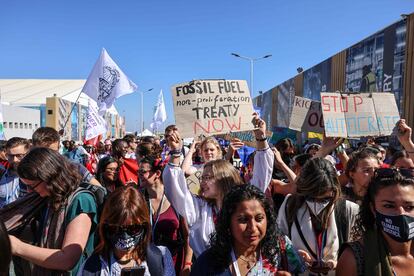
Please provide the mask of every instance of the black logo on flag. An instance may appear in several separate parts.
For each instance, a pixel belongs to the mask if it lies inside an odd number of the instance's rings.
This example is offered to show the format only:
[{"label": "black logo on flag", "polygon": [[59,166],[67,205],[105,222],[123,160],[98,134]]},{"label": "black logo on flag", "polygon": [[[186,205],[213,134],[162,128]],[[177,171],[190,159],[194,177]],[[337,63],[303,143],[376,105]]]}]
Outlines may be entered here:
[{"label": "black logo on flag", "polygon": [[111,94],[113,89],[119,81],[120,77],[120,75],[119,71],[108,66],[104,66],[103,71],[103,78],[99,78],[99,89],[98,102],[104,102]]}]

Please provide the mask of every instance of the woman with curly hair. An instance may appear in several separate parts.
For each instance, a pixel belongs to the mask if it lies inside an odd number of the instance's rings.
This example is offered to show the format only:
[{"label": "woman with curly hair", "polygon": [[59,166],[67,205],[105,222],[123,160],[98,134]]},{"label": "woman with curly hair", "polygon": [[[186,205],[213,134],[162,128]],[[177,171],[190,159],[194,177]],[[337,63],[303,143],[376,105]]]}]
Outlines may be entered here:
[{"label": "woman with curly hair", "polygon": [[71,164],[66,158],[55,151],[47,148],[33,148],[21,161],[18,168],[19,177],[30,189],[46,199],[47,203],[41,214],[38,247],[17,239],[15,236],[10,236],[13,254],[22,258],[34,264],[32,275],[63,275],[76,274],[80,264],[83,260],[85,255],[92,253],[93,249],[94,232],[97,225],[97,207],[93,195],[87,192],[76,192],[81,182],[81,177],[75,165]]},{"label": "woman with curly hair", "polygon": [[192,271],[192,275],[291,275],[287,272],[298,273],[304,271],[304,265],[297,252],[293,250],[291,243],[288,238],[280,233],[277,228],[274,211],[269,203],[266,199],[265,194],[256,187],[251,185],[240,185],[232,188],[230,192],[224,198],[223,205],[216,224],[216,231],[211,237],[210,243],[211,247],[204,252],[197,260]]},{"label": "woman with curly hair", "polygon": [[360,205],[366,193],[371,179],[374,173],[375,169],[380,168],[380,161],[377,155],[372,151],[365,148],[352,153],[350,156],[346,166],[345,173],[349,180],[349,183],[343,187],[342,191],[346,199],[356,203]]},{"label": "woman with curly hair", "polygon": [[385,276],[398,275],[412,275],[414,268],[414,247],[412,241],[414,237],[414,175],[412,170],[406,169],[383,168],[376,170],[361,207],[361,211],[353,231],[354,238],[358,240],[345,245],[344,250],[339,260],[337,270],[337,275],[353,276],[356,275],[370,275],[374,276],[379,275]]},{"label": "woman with curly hair", "polygon": [[287,196],[279,210],[277,221],[282,233],[287,234],[292,241],[293,245],[299,250],[307,263],[309,271],[305,275],[316,273],[322,273],[330,275],[335,275],[335,269],[337,261],[338,253],[341,244],[350,240],[350,231],[353,225],[358,212],[358,205],[352,202],[341,199],[341,194],[339,181],[337,177],[336,171],[331,162],[323,158],[314,158],[307,161],[298,177],[296,179],[296,185],[297,189],[295,194]]},{"label": "woman with curly hair", "polygon": [[[173,130],[168,139],[169,146],[172,152],[170,161],[163,172],[163,177],[165,188],[166,196],[173,206],[187,221],[190,228],[190,244],[195,256],[198,256],[209,247],[209,235],[214,232],[217,215],[222,208],[223,199],[232,186],[244,184],[239,171],[233,167],[231,163],[225,160],[214,160],[206,163],[201,176],[200,191],[199,195],[195,195],[190,192],[183,170],[179,166],[180,159],[181,139],[178,130]],[[255,156],[255,165],[253,169],[253,176],[249,183],[256,186],[261,190],[265,191],[270,183],[274,159],[274,154],[267,144],[265,133],[266,127],[265,122],[255,115],[253,122],[258,128],[254,130],[257,142],[257,150]]]}]

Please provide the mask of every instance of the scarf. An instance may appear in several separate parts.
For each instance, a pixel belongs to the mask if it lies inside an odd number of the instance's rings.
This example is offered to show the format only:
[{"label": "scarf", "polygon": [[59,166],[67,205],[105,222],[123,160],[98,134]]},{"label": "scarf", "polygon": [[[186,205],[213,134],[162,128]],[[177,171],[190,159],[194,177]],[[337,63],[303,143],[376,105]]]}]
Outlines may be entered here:
[{"label": "scarf", "polygon": [[389,252],[386,245],[386,242],[377,229],[373,229],[367,231],[364,236],[364,245],[365,267],[365,275],[386,276],[393,276],[392,267],[391,265]]},{"label": "scarf", "polygon": [[7,205],[0,209],[0,218],[4,223],[8,232],[19,237],[19,231],[28,225],[37,217],[47,204],[47,199],[40,197],[37,193],[33,192],[26,195]]},{"label": "scarf", "polygon": [[[58,249],[62,248],[66,228],[65,219],[66,210],[67,206],[66,205],[57,210],[53,210],[49,204],[42,218],[42,226],[39,247],[53,249]],[[60,271],[55,271],[35,265],[33,265],[32,275],[70,275],[70,272]]]}]

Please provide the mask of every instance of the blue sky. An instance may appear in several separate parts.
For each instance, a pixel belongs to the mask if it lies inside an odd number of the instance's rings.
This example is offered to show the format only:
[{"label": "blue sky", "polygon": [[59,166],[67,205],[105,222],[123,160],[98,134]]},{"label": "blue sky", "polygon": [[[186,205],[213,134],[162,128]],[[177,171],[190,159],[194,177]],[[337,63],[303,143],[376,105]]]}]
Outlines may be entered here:
[{"label": "blue sky", "polygon": [[[304,0],[276,1],[214,0],[206,1],[172,0],[149,1],[137,0],[109,1],[105,0],[37,1],[2,0],[0,12],[0,78],[86,79],[98,57],[102,47],[106,48],[109,54],[130,78],[143,90],[155,89],[144,96],[144,119],[146,128],[152,117],[152,113],[160,88],[164,91],[168,116],[167,122],[174,122],[170,91],[172,85],[194,79],[249,79],[249,62],[232,56],[231,52],[252,57],[259,57],[272,53],[272,58],[256,61],[254,71],[254,97],[260,90],[266,91],[296,74],[296,68],[300,66],[306,69],[365,38],[375,32],[400,19],[400,14],[414,12],[413,0],[338,1],[330,0],[312,1]],[[137,130],[140,118],[140,94],[135,93],[119,98],[115,105],[120,113],[125,115],[128,132]]]}]

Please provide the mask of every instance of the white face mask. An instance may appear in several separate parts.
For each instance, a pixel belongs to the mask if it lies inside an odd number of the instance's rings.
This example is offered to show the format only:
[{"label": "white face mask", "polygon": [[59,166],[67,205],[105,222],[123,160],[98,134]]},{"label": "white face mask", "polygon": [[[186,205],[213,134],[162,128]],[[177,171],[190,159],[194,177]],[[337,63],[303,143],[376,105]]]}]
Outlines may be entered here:
[{"label": "white face mask", "polygon": [[317,202],[315,201],[306,200],[306,203],[309,208],[315,216],[318,216],[322,210],[323,210],[329,205],[330,201]]}]

